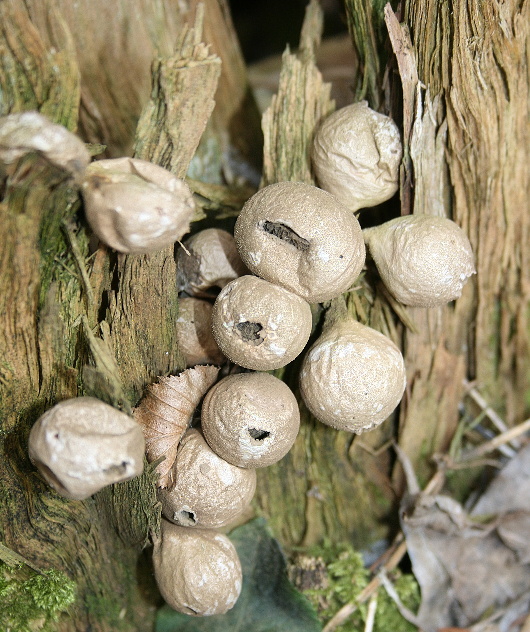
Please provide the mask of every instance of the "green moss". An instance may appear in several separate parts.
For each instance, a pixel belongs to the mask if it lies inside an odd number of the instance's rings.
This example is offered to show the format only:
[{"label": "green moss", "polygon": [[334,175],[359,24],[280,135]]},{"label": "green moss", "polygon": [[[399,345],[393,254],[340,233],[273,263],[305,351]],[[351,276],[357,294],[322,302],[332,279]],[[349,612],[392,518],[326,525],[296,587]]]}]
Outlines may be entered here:
[{"label": "green moss", "polygon": [[52,632],[54,628],[53,624],[58,620],[60,614],[66,612],[75,599],[76,593],[76,585],[64,573],[51,569],[39,574],[23,566],[13,568],[0,561],[0,629],[12,632],[31,632],[36,629]]},{"label": "green moss", "polygon": [[[370,582],[370,572],[364,565],[362,555],[348,544],[336,545],[326,544],[311,548],[306,554],[323,561],[326,567],[327,575],[323,587],[307,589],[303,591],[317,610],[322,620],[326,622],[333,616],[347,603],[354,601],[359,594]],[[382,587],[378,591],[376,612],[373,632],[412,632],[417,629],[402,617],[394,603]],[[412,575],[403,574],[394,570],[390,578],[402,602],[406,607],[415,612],[420,604],[419,586]],[[358,632],[365,629],[368,604],[364,603],[343,625],[337,628],[337,632]]]}]

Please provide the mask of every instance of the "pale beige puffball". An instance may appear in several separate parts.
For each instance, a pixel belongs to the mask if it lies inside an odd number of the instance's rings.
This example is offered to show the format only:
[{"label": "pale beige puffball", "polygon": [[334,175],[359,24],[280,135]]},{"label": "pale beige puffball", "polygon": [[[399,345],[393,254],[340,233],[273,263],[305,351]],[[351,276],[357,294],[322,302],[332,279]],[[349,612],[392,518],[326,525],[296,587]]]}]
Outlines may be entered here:
[{"label": "pale beige puffball", "polygon": [[170,487],[158,489],[158,497],[162,504],[163,515],[172,522],[181,526],[199,528],[219,528],[231,524],[248,509],[256,488],[256,474],[254,470],[244,469],[228,462],[211,449],[198,429],[189,429],[182,438],[172,470]]},{"label": "pale beige puffball", "polygon": [[64,127],[54,123],[45,116],[36,111],[28,111],[15,113],[0,117],[0,161],[9,165],[30,152],[37,152],[58,167],[67,171],[76,176],[82,173],[90,162],[90,155],[84,142]]},{"label": "pale beige puffball", "polygon": [[247,275],[236,279],[223,288],[215,301],[212,316],[212,331],[217,344],[226,357],[243,367],[260,371],[265,371],[283,367],[299,355],[307,343],[312,328],[312,316],[309,304],[297,295],[255,276]]},{"label": "pale beige puffball", "polygon": [[186,367],[192,367],[198,365],[207,364],[222,365],[226,360],[213,337],[211,324],[213,305],[206,301],[191,297],[192,298],[180,298],[178,302],[178,315],[176,323],[176,334],[179,351],[185,358]]},{"label": "pale beige puffball", "polygon": [[177,282],[178,290],[199,296],[207,290],[213,287],[223,288],[226,284],[238,277],[248,273],[248,272],[238,253],[234,238],[230,233],[224,230],[215,228],[209,228],[198,232],[184,241],[184,247],[179,248],[177,252]]},{"label": "pale beige puffball", "polygon": [[235,465],[246,468],[255,468],[271,465],[285,456],[292,446],[297,436],[300,424],[300,416],[297,401],[293,393],[286,384],[271,374],[255,372],[229,375],[212,387],[203,401],[201,417],[202,430],[211,448],[224,459]]},{"label": "pale beige puffball", "polygon": [[345,107],[331,114],[318,128],[315,135],[312,150],[312,164],[319,186],[333,194],[351,211],[377,205],[391,198],[398,189],[399,171],[402,155],[402,150],[399,130],[390,118],[369,108],[365,100]]},{"label": "pale beige puffball", "polygon": [[474,255],[467,235],[457,224],[447,218],[425,215],[410,215],[397,218],[379,226],[367,229],[363,233],[368,247],[383,282],[392,295],[400,302],[409,306],[424,307],[432,307],[445,304],[461,296],[462,290],[469,277],[475,273]]},{"label": "pale beige puffball", "polygon": [[181,527],[162,519],[160,541],[155,542],[153,557],[154,574],[161,595],[171,608],[187,615],[208,616],[225,613],[234,606],[240,594],[242,586],[242,573],[240,561],[234,546],[227,537],[213,530]]},{"label": "pale beige puffball", "polygon": [[400,403],[406,384],[406,376],[403,358],[399,349],[388,337],[352,319],[347,319],[328,327],[307,352],[302,364],[299,381],[302,398],[310,412],[320,421],[339,430],[344,430],[358,434],[375,427],[385,420]]},{"label": "pale beige puffball", "polygon": [[248,200],[239,214],[235,227],[234,235],[241,258],[249,269],[258,276],[295,293],[311,303],[327,301],[341,294],[352,286],[361,271],[365,261],[365,249],[360,226],[354,215],[332,195],[316,187],[300,182],[281,182],[264,187]]},{"label": "pale beige puffball", "polygon": [[78,397],[60,402],[43,414],[32,427],[29,437],[29,456],[48,484],[64,497],[79,500],[84,500],[107,485],[130,479],[141,474],[143,470],[145,446],[144,436],[141,427],[129,416],[93,397]]},{"label": "pale beige puffball", "polygon": [[87,168],[82,184],[85,212],[87,220],[95,234],[107,245],[122,253],[142,254],[162,249],[175,243],[187,233],[195,208],[192,194],[187,184],[165,169],[149,162],[130,157],[95,161]]}]

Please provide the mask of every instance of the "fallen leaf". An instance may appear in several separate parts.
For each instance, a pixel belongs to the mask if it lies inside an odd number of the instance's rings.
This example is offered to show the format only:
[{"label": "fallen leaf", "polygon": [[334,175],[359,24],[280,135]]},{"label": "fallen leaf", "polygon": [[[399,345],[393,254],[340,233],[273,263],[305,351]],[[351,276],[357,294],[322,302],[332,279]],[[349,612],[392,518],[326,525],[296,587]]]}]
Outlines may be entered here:
[{"label": "fallen leaf", "polygon": [[196,408],[204,395],[215,382],[219,371],[218,367],[206,365],[187,369],[177,376],[163,377],[159,378],[158,383],[150,385],[139,405],[133,412],[134,418],[143,427],[146,443],[146,452],[149,463],[164,458],[155,470],[160,474],[159,487],[168,487],[171,483],[171,469],[175,460],[179,443],[183,435],[190,425]]}]

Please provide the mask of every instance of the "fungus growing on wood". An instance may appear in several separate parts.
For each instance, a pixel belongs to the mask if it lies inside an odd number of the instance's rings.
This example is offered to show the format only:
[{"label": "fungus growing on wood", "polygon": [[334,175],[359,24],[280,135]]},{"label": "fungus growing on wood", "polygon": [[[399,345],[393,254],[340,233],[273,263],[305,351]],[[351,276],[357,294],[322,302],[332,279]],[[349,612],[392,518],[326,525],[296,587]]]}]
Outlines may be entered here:
[{"label": "fungus growing on wood", "polygon": [[470,242],[464,231],[454,222],[446,218],[426,215],[410,215],[397,218],[378,226],[363,230],[364,237],[382,280],[392,295],[403,304],[419,307],[432,307],[444,304],[460,297],[464,285],[475,272],[474,257]]},{"label": "fungus growing on wood", "polygon": [[366,101],[362,101],[339,109],[328,117],[317,130],[312,147],[312,163],[319,185],[333,195],[352,211],[377,205],[391,198],[398,189],[399,170],[402,154],[402,150],[399,130],[390,118],[369,108]]},{"label": "fungus growing on wood", "polygon": [[283,458],[292,446],[297,436],[300,424],[300,414],[295,396],[286,384],[272,375],[260,372],[235,374],[225,377],[208,391],[202,406],[201,421],[203,432],[211,448],[224,459],[235,465],[246,468],[252,468],[268,466]]},{"label": "fungus growing on wood", "polygon": [[79,500],[84,500],[107,485],[130,479],[141,474],[143,470],[145,443],[141,427],[128,415],[93,397],[79,397],[65,400],[57,404],[42,415],[32,427],[29,437],[29,457],[48,484],[64,497]]},{"label": "fungus growing on wood", "polygon": [[322,302],[337,296],[351,287],[362,269],[365,259],[365,249],[359,224],[353,214],[332,195],[313,186],[299,182],[281,182],[264,187],[248,200],[241,212],[235,226],[235,238],[241,257],[249,269],[258,276],[295,293],[311,303]]}]

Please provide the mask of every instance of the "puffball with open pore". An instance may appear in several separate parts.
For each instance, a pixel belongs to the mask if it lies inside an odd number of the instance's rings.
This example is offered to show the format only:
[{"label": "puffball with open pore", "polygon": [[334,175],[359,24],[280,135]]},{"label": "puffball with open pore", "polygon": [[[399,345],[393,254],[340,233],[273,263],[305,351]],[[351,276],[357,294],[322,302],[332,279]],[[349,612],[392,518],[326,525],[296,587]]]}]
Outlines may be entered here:
[{"label": "puffball with open pore", "polygon": [[310,412],[320,421],[339,430],[344,430],[358,434],[375,427],[385,420],[400,403],[406,384],[406,374],[402,354],[395,344],[386,336],[350,318],[346,318],[327,327],[306,354],[301,368],[299,381],[302,398]]},{"label": "puffball with open pore", "polygon": [[237,278],[222,289],[215,301],[212,316],[212,331],[217,344],[227,358],[243,367],[260,371],[265,371],[283,367],[299,355],[307,343],[312,328],[312,316],[309,304],[297,295],[255,276],[247,275]]},{"label": "puffball with open pore", "polygon": [[187,184],[165,169],[147,161],[130,158],[118,158],[95,161],[86,169],[82,187],[86,217],[93,231],[105,244],[122,253],[142,254],[162,249],[175,243],[187,233],[195,208],[192,194]]},{"label": "puffball with open pore", "polygon": [[351,211],[377,205],[391,198],[397,192],[402,150],[399,130],[390,118],[369,108],[365,100],[345,107],[331,114],[318,129],[315,135],[312,150],[312,163],[319,185],[331,193]]},{"label": "puffball with open pore", "polygon": [[254,470],[244,469],[228,462],[216,454],[209,446],[200,432],[195,429],[189,429],[181,440],[171,474],[172,483],[168,488],[158,489],[158,497],[162,504],[162,512],[167,519],[176,524],[187,527],[218,528],[231,524],[248,509],[256,488],[256,474]]},{"label": "puffball with open pore", "polygon": [[365,240],[382,280],[389,291],[400,303],[418,307],[432,307],[445,304],[461,296],[462,290],[469,277],[475,273],[474,257],[471,245],[465,232],[454,222],[447,218],[425,215],[409,215],[394,219],[381,225],[363,230]]},{"label": "puffball with open pore", "polygon": [[162,596],[170,607],[184,614],[200,616],[207,616],[225,613],[234,606],[240,594],[242,585],[242,573],[240,561],[234,546],[226,536],[212,530],[181,527],[162,519],[160,540],[154,542],[153,563],[155,578]]},{"label": "puffball with open pore", "polygon": [[234,234],[239,253],[247,266],[255,275],[295,293],[311,303],[327,301],[341,294],[353,285],[365,262],[365,249],[360,226],[354,215],[332,195],[316,187],[300,182],[281,182],[264,187],[248,200],[239,214],[235,227]]},{"label": "puffball with open pore", "polygon": [[255,372],[234,374],[224,378],[210,389],[203,402],[201,417],[202,430],[211,448],[225,460],[242,468],[254,468],[268,466],[280,460],[291,448],[296,438],[301,423],[297,401],[294,395],[286,384],[271,374]]},{"label": "puffball with open pore", "polygon": [[29,456],[48,484],[60,494],[69,499],[84,500],[107,485],[130,479],[141,474],[143,470],[145,443],[141,427],[128,415],[93,397],[80,397],[65,400],[57,404],[42,415],[32,427],[29,437]]}]

